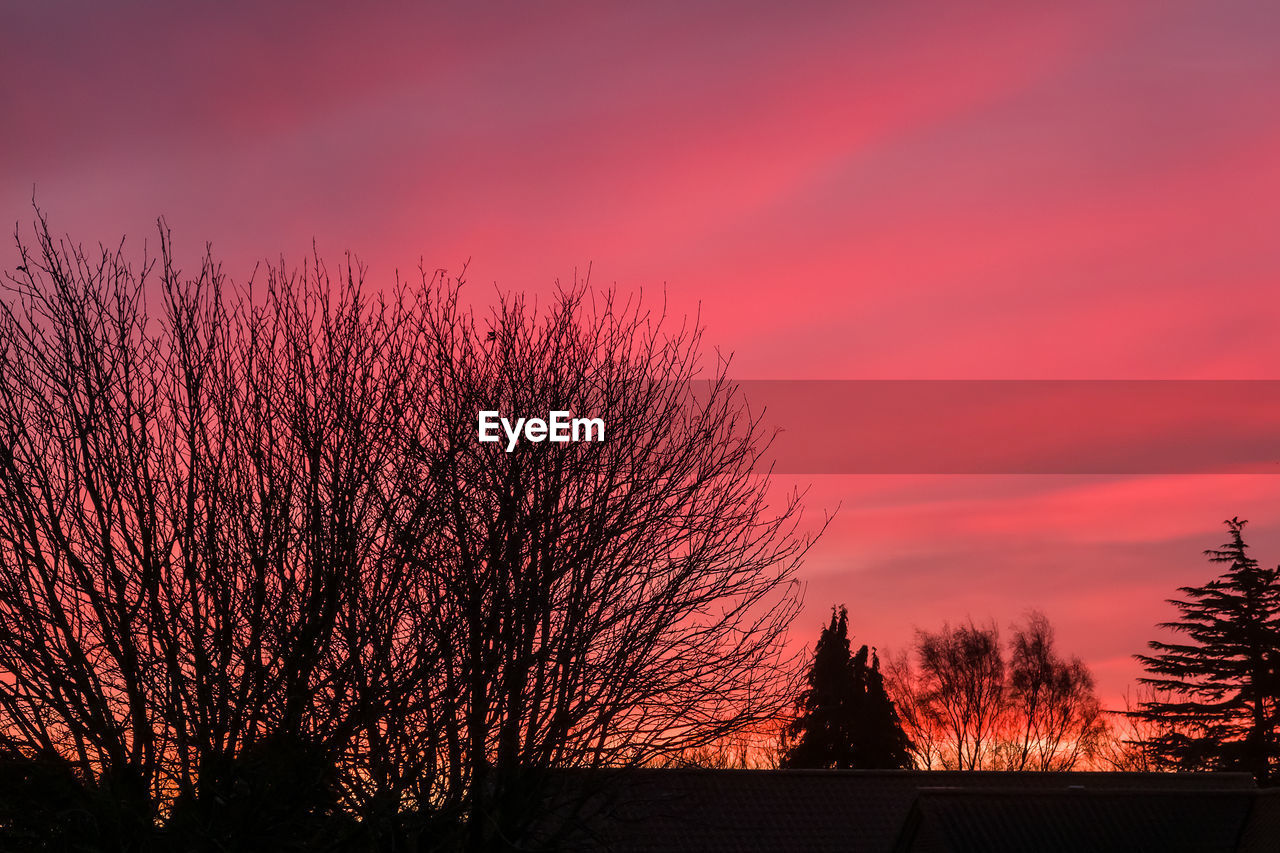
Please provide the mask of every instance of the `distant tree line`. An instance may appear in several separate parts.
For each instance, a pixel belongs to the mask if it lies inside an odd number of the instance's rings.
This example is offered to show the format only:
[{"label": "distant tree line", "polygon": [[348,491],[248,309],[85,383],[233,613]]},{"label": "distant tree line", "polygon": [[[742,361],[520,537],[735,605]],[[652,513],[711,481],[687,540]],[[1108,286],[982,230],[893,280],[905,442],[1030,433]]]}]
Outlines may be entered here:
[{"label": "distant tree line", "polygon": [[851,656],[845,608],[836,611],[815,647],[806,690],[801,694],[793,720],[784,734],[781,766],[867,769],[1070,770],[1091,762],[1103,747],[1108,729],[1090,672],[1079,658],[1064,659],[1056,652],[1052,627],[1042,613],[1032,613],[1023,625],[1015,626],[1006,653],[996,625],[945,625],[938,632],[918,631],[913,658],[906,653],[893,658],[882,675],[877,655],[865,645]]},{"label": "distant tree line", "polygon": [[[653,763],[776,719],[795,691],[786,631],[800,604],[794,573],[811,539],[799,533],[800,495],[777,497],[754,469],[769,439],[717,362],[703,365],[700,328],[575,282],[540,307],[505,293],[487,315],[464,307],[459,282],[431,272],[372,291],[350,261],[331,276],[317,257],[296,271],[274,266],[246,286],[232,287],[211,254],[184,274],[162,226],[158,254],[131,265],[120,246],[89,251],[54,237],[42,215],[0,302],[0,848],[8,850],[489,850],[532,843],[531,828],[553,782],[546,769]],[[478,410],[525,415],[565,409],[605,420],[604,443],[504,447],[477,442]]]},{"label": "distant tree line", "polygon": [[1098,769],[1157,771],[1241,771],[1251,773],[1259,785],[1275,785],[1280,771],[1280,568],[1264,568],[1250,555],[1242,533],[1247,522],[1234,517],[1226,522],[1230,540],[1204,554],[1223,571],[1204,585],[1181,587],[1181,597],[1170,601],[1180,616],[1160,625],[1169,638],[1150,641],[1151,654],[1135,656],[1145,669],[1137,694],[1126,697],[1125,708],[1104,712],[1096,696],[1092,674],[1081,659],[1059,654],[1048,618],[1034,610],[1003,644],[996,623],[945,625],[937,631],[918,630],[913,650],[891,658],[882,677],[877,656],[865,646],[851,655],[845,608],[835,611],[815,646],[804,688],[781,739],[780,767],[879,768],[1040,771]]}]

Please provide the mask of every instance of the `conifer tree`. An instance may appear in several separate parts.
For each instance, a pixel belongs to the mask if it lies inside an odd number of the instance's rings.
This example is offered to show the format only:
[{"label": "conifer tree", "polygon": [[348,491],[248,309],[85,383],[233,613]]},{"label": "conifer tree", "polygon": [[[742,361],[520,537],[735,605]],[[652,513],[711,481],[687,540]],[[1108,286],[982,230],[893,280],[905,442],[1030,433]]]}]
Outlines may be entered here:
[{"label": "conifer tree", "polygon": [[1200,587],[1180,587],[1183,598],[1169,600],[1181,613],[1180,619],[1160,625],[1181,635],[1182,641],[1149,641],[1153,654],[1136,656],[1149,674],[1139,681],[1154,688],[1156,698],[1143,703],[1133,716],[1157,725],[1157,733],[1141,744],[1158,765],[1183,770],[1244,770],[1252,773],[1260,786],[1275,781],[1280,753],[1277,742],[1280,647],[1280,569],[1263,569],[1248,553],[1242,532],[1246,522],[1234,517],[1227,521],[1231,541],[1205,552],[1210,561],[1226,567],[1219,577]]},{"label": "conifer tree", "polygon": [[863,645],[853,659],[856,682],[862,686],[861,707],[854,726],[856,766],[865,769],[893,769],[914,767],[911,752],[912,745],[904,730],[895,705],[887,691],[878,658],[874,651],[868,652],[868,647]]},{"label": "conifer tree", "polygon": [[830,625],[824,629],[815,648],[813,663],[807,678],[808,686],[797,703],[797,717],[786,731],[786,747],[781,766],[785,768],[893,769],[911,767],[910,742],[904,732],[895,707],[886,690],[876,655],[864,644],[855,655],[850,652],[846,608],[833,609]]}]

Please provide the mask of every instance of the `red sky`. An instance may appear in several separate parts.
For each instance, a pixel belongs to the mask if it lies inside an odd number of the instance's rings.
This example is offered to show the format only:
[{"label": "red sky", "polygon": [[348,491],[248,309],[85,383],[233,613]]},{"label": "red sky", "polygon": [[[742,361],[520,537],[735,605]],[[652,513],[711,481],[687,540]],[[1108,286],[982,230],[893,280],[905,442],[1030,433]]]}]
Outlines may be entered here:
[{"label": "red sky", "polygon": [[[0,15],[0,209],[13,221],[29,221],[32,188],[57,227],[87,241],[148,238],[162,213],[191,257],[208,241],[240,280],[260,257],[300,256],[315,240],[324,255],[355,250],[378,278],[418,264],[468,270],[479,294],[492,285],[538,291],[591,265],[593,281],[667,292],[678,312],[700,307],[710,340],[735,353],[734,374],[743,378],[1107,379],[1280,378],[1280,239],[1280,7],[1268,2],[994,3],[489,3],[421,6],[278,4],[267,14],[248,4],[23,4]],[[900,648],[921,628],[970,616],[1009,622],[1031,606],[1048,612],[1064,645],[1092,662],[1108,697],[1118,695],[1136,672],[1127,655],[1140,650],[1176,586],[1209,578],[1200,552],[1223,541],[1222,518],[1247,516],[1259,559],[1280,563],[1280,476],[811,477],[814,514],[842,503],[841,515],[807,567],[809,609],[798,628],[810,641],[831,603],[846,602],[859,641]]]}]

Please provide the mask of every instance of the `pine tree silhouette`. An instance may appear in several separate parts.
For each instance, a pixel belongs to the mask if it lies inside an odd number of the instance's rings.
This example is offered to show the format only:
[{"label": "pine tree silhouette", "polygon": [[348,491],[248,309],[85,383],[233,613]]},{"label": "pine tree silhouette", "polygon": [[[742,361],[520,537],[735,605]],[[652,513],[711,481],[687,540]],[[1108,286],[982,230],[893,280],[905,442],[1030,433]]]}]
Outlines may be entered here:
[{"label": "pine tree silhouette", "polygon": [[1134,716],[1161,725],[1161,732],[1142,744],[1159,763],[1182,770],[1244,770],[1252,773],[1260,786],[1274,782],[1279,752],[1276,728],[1280,721],[1278,665],[1280,661],[1280,569],[1264,569],[1248,555],[1242,532],[1246,522],[1234,517],[1226,522],[1231,538],[1223,547],[1205,551],[1211,562],[1228,566],[1220,577],[1200,587],[1180,587],[1185,599],[1169,601],[1182,612],[1178,620],[1160,625],[1186,637],[1184,642],[1151,641],[1147,644],[1158,654],[1136,656],[1150,674],[1139,681],[1155,688],[1161,698],[1143,703]]},{"label": "pine tree silhouette", "polygon": [[797,704],[798,715],[787,731],[787,748],[781,763],[784,768],[890,769],[911,767],[910,742],[903,730],[895,707],[886,690],[876,655],[865,644],[851,656],[846,607],[833,608],[831,622],[823,631],[815,648],[814,659],[807,680],[808,685]]}]

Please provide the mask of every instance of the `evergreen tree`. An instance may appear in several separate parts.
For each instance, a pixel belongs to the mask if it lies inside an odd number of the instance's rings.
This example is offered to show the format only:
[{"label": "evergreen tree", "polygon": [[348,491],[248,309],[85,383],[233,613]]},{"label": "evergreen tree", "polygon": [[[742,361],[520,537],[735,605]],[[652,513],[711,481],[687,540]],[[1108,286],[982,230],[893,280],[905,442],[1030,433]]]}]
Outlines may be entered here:
[{"label": "evergreen tree", "polygon": [[856,766],[865,769],[910,769],[915,765],[911,757],[912,744],[905,732],[895,705],[888,694],[877,655],[864,644],[852,660],[856,681],[860,686],[861,699],[859,711],[855,718],[854,733]]},{"label": "evergreen tree", "polygon": [[824,629],[815,648],[814,659],[807,680],[808,686],[797,703],[798,715],[786,731],[786,750],[780,765],[785,768],[891,769],[911,767],[910,742],[904,732],[896,709],[885,688],[877,657],[865,645],[851,655],[847,623],[847,610],[842,606],[833,610],[830,624]]},{"label": "evergreen tree", "polygon": [[1277,741],[1280,647],[1280,569],[1264,569],[1248,555],[1242,532],[1246,522],[1233,517],[1227,523],[1231,540],[1220,548],[1204,552],[1211,562],[1225,566],[1223,574],[1203,586],[1179,588],[1185,598],[1169,600],[1181,613],[1180,619],[1160,625],[1185,637],[1181,642],[1149,641],[1154,654],[1136,656],[1149,674],[1139,681],[1154,688],[1156,698],[1143,703],[1133,716],[1156,725],[1158,733],[1141,743],[1158,765],[1185,770],[1244,770],[1252,773],[1260,786],[1274,781],[1280,752]]}]

